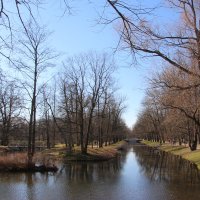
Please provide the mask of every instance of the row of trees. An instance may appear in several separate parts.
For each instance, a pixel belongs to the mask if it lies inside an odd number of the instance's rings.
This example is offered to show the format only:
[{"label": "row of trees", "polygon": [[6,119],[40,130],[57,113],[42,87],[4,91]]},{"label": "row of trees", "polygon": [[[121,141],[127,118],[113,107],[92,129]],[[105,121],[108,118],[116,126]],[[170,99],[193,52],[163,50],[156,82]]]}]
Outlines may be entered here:
[{"label": "row of trees", "polygon": [[[35,142],[40,141],[46,141],[48,149],[57,142],[65,142],[70,152],[75,144],[80,145],[83,153],[87,153],[88,144],[97,144],[101,147],[124,138],[128,130],[121,116],[124,109],[123,99],[116,99],[116,93],[115,82],[112,76],[115,69],[114,63],[110,60],[106,54],[100,55],[93,53],[84,54],[70,58],[63,63],[64,70],[56,79],[46,80],[48,76],[47,68],[54,66],[50,63],[58,56],[50,50],[46,44],[47,40],[47,35],[44,29],[33,23],[26,24],[27,29],[23,33],[22,37],[18,41],[15,56],[10,64],[13,71],[18,74],[14,77],[10,77],[2,74],[1,78],[0,99],[0,121],[1,145],[9,145],[9,139],[16,141],[23,140],[28,147],[28,156],[31,161],[35,151]],[[43,76],[43,72],[47,73]]]},{"label": "row of trees", "polygon": [[[147,8],[132,4],[128,1],[124,0],[120,0],[114,1],[106,0],[105,13],[107,8],[112,8],[114,17],[110,19],[106,19],[103,23],[118,23],[117,30],[120,36],[120,43],[122,48],[128,50],[133,54],[134,58],[149,56],[160,58],[159,61],[162,61],[163,71],[153,77],[151,83],[152,89],[147,92],[147,96],[144,102],[144,108],[134,129],[142,132],[149,132],[148,136],[157,140],[164,141],[168,138],[184,138],[189,140],[189,144],[192,150],[196,149],[199,132],[199,108],[198,104],[199,98],[200,58],[200,34],[199,17],[200,4],[199,0],[166,0],[169,11],[174,12],[177,19],[176,23],[170,26],[166,18],[166,24],[156,24],[152,17],[157,8]],[[115,98],[111,98],[112,90],[108,89],[109,81],[99,80],[107,75],[105,71],[97,70],[101,75],[95,74],[93,69],[95,64],[87,59],[83,60],[80,58],[75,60],[67,61],[68,71],[66,76],[60,78],[65,83],[62,84],[62,107],[66,106],[66,109],[60,108],[63,114],[56,118],[55,105],[51,105],[50,101],[47,97],[47,92],[44,92],[43,96],[45,100],[43,104],[45,108],[44,113],[46,124],[49,118],[50,113],[53,117],[53,122],[62,134],[64,128],[61,124],[59,118],[63,118],[69,124],[67,130],[75,136],[78,131],[82,152],[86,152],[87,146],[91,138],[98,138],[101,133],[101,129],[107,126],[109,130],[112,125],[107,123],[107,119],[112,119],[114,124],[115,118],[110,116],[110,102],[117,107],[122,103],[116,102]],[[55,55],[48,57],[44,57],[46,50],[41,53],[41,59],[45,58],[41,63],[38,59],[38,44],[36,39],[30,34],[22,14],[19,8],[23,6],[33,19],[32,5],[36,5],[40,1],[12,1],[15,6],[18,17],[28,41],[21,42],[23,57],[31,58],[29,53],[33,53],[31,59],[34,65],[32,80],[34,84],[29,87],[26,86],[25,82],[22,84],[31,100],[31,108],[29,126],[29,155],[33,154],[35,133],[36,119],[37,96],[44,87],[38,87],[38,79],[40,74],[48,65],[47,59],[52,59]],[[5,37],[1,37],[2,46],[1,50],[1,54],[8,59],[25,76],[30,77],[26,70],[31,68],[20,60],[14,61],[3,52],[2,49],[7,49],[7,38],[12,42],[13,37]],[[1,2],[1,16],[4,17],[3,25],[10,36],[12,36],[12,25],[8,14],[13,12],[6,12],[5,5],[5,0]],[[73,145],[74,138],[69,135],[64,135],[69,146]],[[121,113],[121,109],[117,109],[116,113]],[[95,77],[93,81],[91,78],[91,74]],[[189,137],[182,137],[186,134]],[[27,51],[23,52],[25,48]]]},{"label": "row of trees", "polygon": [[[117,141],[125,137],[124,133],[129,131],[122,119],[121,115],[124,108],[123,99],[116,99],[116,90],[112,76],[115,67],[106,55],[99,55],[92,53],[81,55],[67,60],[64,64],[64,72],[55,79],[49,78],[48,69],[54,66],[55,61],[58,56],[53,50],[49,48],[48,36],[49,34],[46,28],[40,26],[37,21],[37,16],[40,5],[43,1],[34,0],[26,1],[6,1],[2,0],[0,3],[0,21],[2,29],[0,36],[1,71],[0,104],[0,137],[2,145],[9,145],[11,141],[17,143],[28,145],[28,160],[31,165],[33,155],[35,152],[36,142],[41,141],[45,141],[48,148],[52,146],[57,142],[64,142],[71,152],[74,144],[80,145],[82,153],[87,153],[87,145],[96,143],[100,147]],[[71,9],[67,1],[63,1],[66,9]]]},{"label": "row of trees", "polygon": [[200,9],[200,0],[166,0],[164,5],[160,0],[161,9],[174,15],[173,22],[165,18],[162,22],[154,20],[154,16],[161,14],[157,11],[160,7],[149,8],[141,7],[136,3],[131,5],[129,2],[125,1],[108,1],[109,5],[113,8],[116,14],[115,18],[108,22],[119,21],[120,25],[117,30],[120,35],[121,47],[131,52],[135,59],[147,57],[154,57],[162,67],[159,73],[153,75],[150,81],[150,85],[143,103],[143,108],[133,129],[134,133],[145,138],[164,142],[168,139],[174,141],[179,140],[180,145],[183,141],[189,143],[191,150],[196,150],[200,132],[199,102],[200,98],[199,92],[200,86],[200,17],[199,13]]},{"label": "row of trees", "polygon": [[[68,59],[64,65],[65,67],[65,72],[61,79],[61,86],[62,106],[59,108],[62,114],[61,118],[65,119],[65,124],[68,124],[68,134],[65,134],[65,143],[71,148],[73,144],[73,134],[78,134],[76,138],[78,138],[77,144],[80,142],[82,153],[87,153],[87,147],[90,141],[98,141],[100,147],[102,147],[104,142],[109,143],[113,141],[121,139],[124,137],[123,132],[124,125],[121,119],[121,115],[124,108],[122,99],[117,101],[114,97],[114,91],[112,75],[114,71],[113,63],[110,63],[106,55],[99,56],[95,54],[88,55],[82,55],[79,57]],[[115,132],[114,136],[111,134]]]},{"label": "row of trees", "polygon": [[[124,109],[123,99],[116,99],[116,90],[112,76],[114,69],[113,63],[109,61],[106,55],[99,55],[92,53],[78,56],[67,60],[64,64],[64,72],[51,82],[39,82],[40,65],[37,65],[32,68],[30,64],[24,65],[23,72],[27,78],[14,81],[7,78],[2,75],[1,80],[0,100],[1,124],[1,145],[9,145],[9,138],[16,141],[23,140],[28,140],[29,149],[31,158],[35,150],[35,141],[41,140],[45,140],[48,148],[54,145],[55,143],[64,141],[71,151],[74,144],[81,145],[82,153],[87,153],[87,147],[89,143],[94,144],[94,142],[101,147],[124,138],[127,131],[126,126],[121,116]],[[38,57],[43,54],[37,53]],[[20,64],[23,62],[20,59]]]},{"label": "row of trees", "polygon": [[147,92],[143,104],[143,109],[139,116],[138,120],[134,128],[134,133],[146,138],[146,139],[151,140],[163,142],[167,140],[174,141],[178,141],[181,145],[184,141],[184,143],[188,143],[191,150],[196,150],[198,141],[200,138],[200,114],[199,116],[200,100],[199,91],[200,87],[198,78],[194,78],[194,77],[172,67],[170,67],[157,74],[151,79],[150,84],[150,88]]}]

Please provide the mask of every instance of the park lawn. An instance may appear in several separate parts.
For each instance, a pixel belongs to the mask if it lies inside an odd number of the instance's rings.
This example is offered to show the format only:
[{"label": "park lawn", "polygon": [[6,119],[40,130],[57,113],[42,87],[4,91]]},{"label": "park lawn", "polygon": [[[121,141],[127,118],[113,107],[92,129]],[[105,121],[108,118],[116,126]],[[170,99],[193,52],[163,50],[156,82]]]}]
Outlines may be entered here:
[{"label": "park lawn", "polygon": [[183,146],[174,146],[168,144],[164,145],[163,145],[158,148],[166,152],[171,152],[173,154],[178,155],[182,155],[186,153],[189,153],[190,151],[191,150],[187,147]]},{"label": "park lawn", "polygon": [[154,142],[146,140],[144,140],[140,143],[146,144],[148,146],[153,147],[157,147],[161,144],[158,142]]},{"label": "park lawn", "polygon": [[197,151],[191,151],[188,153],[183,155],[182,157],[187,160],[191,161],[191,162],[196,164],[199,170],[200,170],[200,150],[195,150]]}]

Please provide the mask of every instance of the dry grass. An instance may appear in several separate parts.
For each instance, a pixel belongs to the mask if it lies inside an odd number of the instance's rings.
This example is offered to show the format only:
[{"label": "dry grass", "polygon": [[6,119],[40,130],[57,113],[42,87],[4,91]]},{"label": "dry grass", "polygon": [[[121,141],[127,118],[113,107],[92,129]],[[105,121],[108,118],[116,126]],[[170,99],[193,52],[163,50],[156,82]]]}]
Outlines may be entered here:
[{"label": "dry grass", "polygon": [[33,163],[32,165],[28,165],[27,153],[7,153],[9,154],[0,156],[0,171],[19,172],[40,172],[53,171],[57,171],[58,168],[56,166],[54,160],[49,157],[46,157],[40,156],[37,152],[33,159]]},{"label": "dry grass", "polygon": [[60,144],[56,144],[55,147],[56,148],[65,148],[66,145],[64,144],[58,143]]},{"label": "dry grass", "polygon": [[[63,144],[60,144],[56,146],[57,147],[51,149],[47,149],[41,152],[36,153],[33,159],[33,162],[40,165],[51,166],[63,159],[69,161],[95,161],[108,160],[115,157],[118,153],[118,149],[122,148],[125,144],[127,142],[118,142],[120,143],[112,144],[112,145],[101,148],[92,148],[90,145],[88,148],[88,153],[87,155],[83,155],[82,156],[80,147],[75,147],[72,153],[68,153],[66,148],[65,148]],[[27,153],[23,153],[22,152],[18,153],[3,153],[0,157],[0,170],[5,170],[9,171],[9,169],[22,168],[26,169],[27,165]]]},{"label": "dry grass", "polygon": [[145,140],[144,139],[141,143],[145,144],[151,147],[156,147],[160,146],[160,143],[158,142],[154,142]]},{"label": "dry grass", "polygon": [[63,158],[68,161],[93,161],[108,160],[115,157],[118,153],[118,149],[122,148],[126,143],[125,141],[123,141],[107,146],[102,147],[104,148],[100,148],[89,146],[88,147],[87,155],[82,155],[80,146],[75,146],[72,153],[68,153],[66,147],[65,149],[65,145],[61,144],[56,145],[55,148],[43,151],[42,154],[44,156],[49,157],[49,156],[56,159],[63,159]]},{"label": "dry grass", "polygon": [[9,150],[7,146],[1,146],[0,144],[0,153],[3,153],[8,151]]},{"label": "dry grass", "polygon": [[195,150],[197,151],[193,151],[183,155],[182,157],[185,159],[186,159],[196,164],[199,170],[200,170],[200,150]]},{"label": "dry grass", "polygon": [[186,152],[189,152],[190,151],[188,147],[182,146],[174,146],[167,144],[160,146],[160,149],[167,152],[170,152],[176,155],[181,155]]},{"label": "dry grass", "polygon": [[10,154],[0,156],[0,168],[4,168],[7,167],[5,168],[16,167],[22,167],[26,165],[27,165],[27,154],[25,153],[8,153]]}]

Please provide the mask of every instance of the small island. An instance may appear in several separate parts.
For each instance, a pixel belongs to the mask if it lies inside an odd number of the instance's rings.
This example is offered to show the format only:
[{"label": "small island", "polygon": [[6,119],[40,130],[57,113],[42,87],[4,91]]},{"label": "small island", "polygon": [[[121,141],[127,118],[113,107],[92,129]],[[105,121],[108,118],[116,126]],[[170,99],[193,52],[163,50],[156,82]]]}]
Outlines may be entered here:
[{"label": "small island", "polygon": [[71,150],[73,151],[69,152],[67,147],[63,144],[59,144],[54,147],[50,149],[46,149],[35,153],[33,160],[31,164],[28,163],[27,154],[24,152],[14,152],[8,147],[0,146],[0,172],[57,172],[58,170],[56,163],[61,162],[75,162],[73,161],[80,162],[95,162],[106,161],[114,158],[119,155],[122,150],[126,149],[128,143],[124,141],[121,141],[114,144],[100,148],[94,147],[89,146],[88,149],[87,154],[82,154],[79,146],[75,147]]}]

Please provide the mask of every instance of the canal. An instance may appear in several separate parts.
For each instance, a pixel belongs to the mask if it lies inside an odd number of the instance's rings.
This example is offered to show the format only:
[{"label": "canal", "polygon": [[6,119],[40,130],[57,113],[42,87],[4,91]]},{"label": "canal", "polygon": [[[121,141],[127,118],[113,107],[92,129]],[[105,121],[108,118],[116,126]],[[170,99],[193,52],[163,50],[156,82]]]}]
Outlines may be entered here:
[{"label": "canal", "polygon": [[105,199],[112,200],[175,200],[181,200],[200,199],[200,175],[197,169],[188,162],[183,160],[178,157],[165,153],[140,145],[130,145],[126,152],[123,152],[122,155],[115,159],[104,162],[88,163],[84,162],[80,163],[74,163],[61,165],[58,173],[43,173],[0,173],[0,199],[5,200],[101,200]]}]

